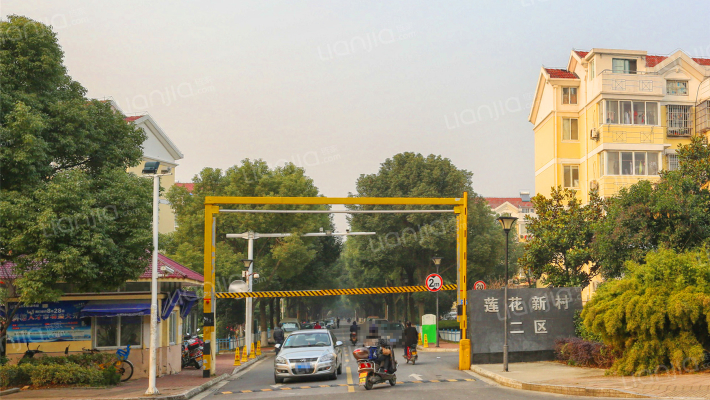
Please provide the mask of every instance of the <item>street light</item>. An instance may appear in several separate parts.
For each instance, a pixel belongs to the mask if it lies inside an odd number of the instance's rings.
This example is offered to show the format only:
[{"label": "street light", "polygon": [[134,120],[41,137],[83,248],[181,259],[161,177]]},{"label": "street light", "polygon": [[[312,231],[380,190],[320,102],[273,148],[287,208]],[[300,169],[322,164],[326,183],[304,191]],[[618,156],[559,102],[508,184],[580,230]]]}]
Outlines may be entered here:
[{"label": "street light", "polygon": [[[437,291],[436,294],[436,348],[440,347],[439,344],[439,332],[438,328],[439,312],[439,291]],[[435,256],[436,257],[432,257],[432,261],[433,261],[436,267],[436,272],[438,276],[439,273],[439,268],[442,258],[443,257],[439,257]]]},{"label": "street light", "polygon": [[504,315],[504,340],[503,355],[504,371],[508,372],[508,281],[509,277],[508,251],[509,233],[513,225],[518,218],[509,216],[501,216],[497,219],[501,224],[506,235],[505,256],[505,276],[504,299],[505,306]]},{"label": "street light", "polygon": [[158,235],[159,213],[159,200],[160,176],[170,175],[170,167],[166,167],[160,172],[160,162],[155,161],[145,162],[142,172],[144,176],[153,178],[153,223],[152,221],[153,235],[152,264],[151,283],[151,310],[149,368],[149,385],[146,394],[151,395],[161,394],[156,387],[157,365],[157,356],[158,336],[157,332],[158,316],[158,302],[157,298],[158,288],[157,277],[158,279]]}]

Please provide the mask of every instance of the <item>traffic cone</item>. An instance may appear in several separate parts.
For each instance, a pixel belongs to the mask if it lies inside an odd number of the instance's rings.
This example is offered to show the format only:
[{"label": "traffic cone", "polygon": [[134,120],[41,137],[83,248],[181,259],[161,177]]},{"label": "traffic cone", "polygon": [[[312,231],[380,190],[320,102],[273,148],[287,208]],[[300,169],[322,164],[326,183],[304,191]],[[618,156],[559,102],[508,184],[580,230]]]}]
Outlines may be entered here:
[{"label": "traffic cone", "polygon": [[257,341],[256,352],[256,356],[260,356],[261,354],[261,342],[259,341]]},{"label": "traffic cone", "polygon": [[236,347],[235,351],[234,366],[240,366],[241,364],[240,360],[240,356],[239,347]]},{"label": "traffic cone", "polygon": [[255,358],[255,348],[253,342],[250,347],[250,352],[248,358],[250,360]]},{"label": "traffic cone", "polygon": [[427,334],[424,334],[423,339],[423,346],[424,348],[428,348],[428,341]]},{"label": "traffic cone", "polygon": [[416,343],[420,346],[422,346],[422,336],[420,332],[418,334],[418,343]]},{"label": "traffic cone", "polygon": [[245,345],[242,350],[241,363],[246,363],[248,361],[247,358],[247,349]]}]

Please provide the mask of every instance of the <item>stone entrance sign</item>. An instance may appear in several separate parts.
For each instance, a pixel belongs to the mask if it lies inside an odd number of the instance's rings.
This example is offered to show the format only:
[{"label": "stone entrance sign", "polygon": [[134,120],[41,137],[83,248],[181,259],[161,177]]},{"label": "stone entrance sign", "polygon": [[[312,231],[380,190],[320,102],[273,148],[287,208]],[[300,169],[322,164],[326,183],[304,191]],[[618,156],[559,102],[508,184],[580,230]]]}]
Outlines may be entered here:
[{"label": "stone entrance sign", "polygon": [[489,290],[472,290],[468,292],[468,333],[471,340],[471,364],[503,363],[504,313],[507,308],[508,320],[509,362],[541,361],[554,359],[554,343],[557,338],[575,336],[573,317],[576,311],[582,309],[581,288],[527,288],[523,289],[509,289],[507,306],[503,289]]}]

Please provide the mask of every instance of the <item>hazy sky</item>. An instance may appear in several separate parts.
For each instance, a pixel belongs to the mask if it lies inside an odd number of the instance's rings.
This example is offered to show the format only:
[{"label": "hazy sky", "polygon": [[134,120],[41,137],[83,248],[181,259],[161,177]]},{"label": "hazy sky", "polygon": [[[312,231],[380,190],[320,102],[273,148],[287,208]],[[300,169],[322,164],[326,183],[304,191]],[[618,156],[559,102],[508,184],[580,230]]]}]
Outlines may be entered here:
[{"label": "hazy sky", "polygon": [[467,1],[152,1],[51,1],[1,0],[0,15],[19,14],[54,25],[71,75],[88,89],[89,97],[113,97],[127,114],[149,112],[185,155],[177,170],[177,179],[186,182],[204,166],[227,168],[246,158],[262,158],[271,165],[289,160],[303,167],[327,196],[344,196],[354,190],[357,176],[375,172],[383,160],[403,151],[440,154],[451,159],[457,166],[473,172],[474,191],[486,196],[516,196],[521,189],[534,191],[533,132],[527,117],[540,66],[565,67],[571,49],[620,48],[648,50],[650,54],[668,54],[680,48],[695,56],[710,56],[710,38],[706,30],[710,7],[709,1],[682,2],[625,1],[505,0]]}]

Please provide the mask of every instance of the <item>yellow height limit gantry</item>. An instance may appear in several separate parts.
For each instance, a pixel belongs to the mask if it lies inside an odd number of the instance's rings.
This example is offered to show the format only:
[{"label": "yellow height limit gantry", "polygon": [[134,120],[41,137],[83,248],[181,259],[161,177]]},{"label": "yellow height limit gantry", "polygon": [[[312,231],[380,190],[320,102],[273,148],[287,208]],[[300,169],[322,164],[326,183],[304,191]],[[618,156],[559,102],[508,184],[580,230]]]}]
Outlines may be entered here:
[{"label": "yellow height limit gantry", "polygon": [[456,254],[458,271],[457,276],[457,303],[462,312],[459,318],[461,333],[459,357],[459,369],[466,370],[470,368],[470,341],[466,335],[467,324],[466,311],[466,274],[467,222],[467,192],[461,198],[383,198],[361,197],[330,198],[326,197],[240,197],[206,196],[205,201],[204,226],[204,297],[203,302],[205,315],[203,332],[205,340],[210,340],[211,346],[209,354],[205,354],[204,360],[205,364],[204,377],[215,375],[216,335],[215,327],[216,323],[215,316],[217,294],[215,288],[216,225],[221,205],[447,205],[452,206],[457,219],[456,225],[457,229],[456,236],[457,247]]},{"label": "yellow height limit gantry", "polygon": [[[294,297],[336,296],[337,295],[356,295],[379,294],[401,293],[428,292],[427,286],[404,286],[402,287],[357,288],[351,289],[334,289],[312,290],[284,291],[239,292],[219,292],[215,293],[216,298],[247,298]],[[449,285],[443,285],[440,290],[457,290],[456,285],[451,284]]]}]

